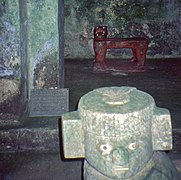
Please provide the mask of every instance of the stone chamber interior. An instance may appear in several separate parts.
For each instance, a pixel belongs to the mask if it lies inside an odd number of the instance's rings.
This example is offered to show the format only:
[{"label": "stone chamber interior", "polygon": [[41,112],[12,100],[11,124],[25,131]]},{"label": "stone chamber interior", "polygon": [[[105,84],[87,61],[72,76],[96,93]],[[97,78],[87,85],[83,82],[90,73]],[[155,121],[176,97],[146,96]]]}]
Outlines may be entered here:
[{"label": "stone chamber interior", "polygon": [[[82,178],[82,159],[74,160],[68,160],[63,157],[62,146],[60,116],[28,117],[28,108],[27,104],[31,94],[31,89],[55,89],[61,87],[69,88],[69,111],[73,111],[77,109],[77,105],[81,96],[94,89],[99,87],[122,86],[133,86],[152,95],[158,107],[167,108],[171,114],[173,133],[173,150],[166,152],[181,173],[181,124],[180,120],[181,114],[181,69],[181,43],[180,39],[181,35],[181,12],[180,14],[181,3],[179,0],[161,1],[135,1],[127,0],[121,1],[107,0],[102,2],[95,0],[88,2],[84,0],[78,1],[60,1],[42,0],[38,1],[8,0],[2,0],[0,3],[0,38],[1,42],[0,61],[0,94],[0,179],[7,180],[25,180],[31,179],[36,180],[45,179],[77,180]],[[149,41],[146,64],[147,70],[143,72],[136,73],[132,72],[105,72],[97,73],[93,72],[94,51],[93,50],[93,27],[97,25],[108,25],[108,37],[147,37]],[[131,54],[130,49],[121,49],[119,50],[109,50],[107,53],[108,60],[115,59],[121,63],[130,58]]]}]

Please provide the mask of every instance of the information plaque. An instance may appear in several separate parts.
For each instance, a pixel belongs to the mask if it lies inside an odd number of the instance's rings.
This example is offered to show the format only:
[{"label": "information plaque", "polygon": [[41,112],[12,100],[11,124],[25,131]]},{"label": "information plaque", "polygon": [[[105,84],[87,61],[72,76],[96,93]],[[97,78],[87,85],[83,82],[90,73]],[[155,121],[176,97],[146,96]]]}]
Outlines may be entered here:
[{"label": "information plaque", "polygon": [[60,89],[33,89],[31,92],[30,105],[29,112],[29,116],[31,117],[35,117],[54,116],[59,116],[64,113],[68,112],[69,106],[69,90],[66,88],[62,88]]}]

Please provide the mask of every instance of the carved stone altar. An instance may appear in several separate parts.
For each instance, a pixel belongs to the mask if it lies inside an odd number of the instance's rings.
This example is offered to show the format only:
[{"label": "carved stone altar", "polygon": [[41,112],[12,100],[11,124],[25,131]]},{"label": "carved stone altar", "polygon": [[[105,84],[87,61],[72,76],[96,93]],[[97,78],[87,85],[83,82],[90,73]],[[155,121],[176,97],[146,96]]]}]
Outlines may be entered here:
[{"label": "carved stone altar", "polygon": [[[117,71],[136,72],[140,72],[145,70],[146,54],[148,47],[148,39],[144,37],[128,38],[107,38],[108,33],[107,31],[107,27],[105,26],[98,26],[94,28],[94,46],[95,56],[94,71]],[[133,56],[131,59],[131,63],[122,63],[111,60],[111,62],[106,61],[106,55],[107,49],[119,49],[122,48],[128,48],[132,49]]]},{"label": "carved stone altar", "polygon": [[62,124],[64,155],[67,158],[85,158],[84,165],[84,179],[89,180],[100,180],[123,179],[137,180],[146,179],[157,179],[162,180],[179,179],[176,171],[171,162],[163,151],[172,149],[172,131],[170,115],[167,109],[156,107],[154,100],[150,95],[135,88],[131,87],[106,87],[94,90],[83,96],[80,100],[78,108],[79,110],[62,115]]}]

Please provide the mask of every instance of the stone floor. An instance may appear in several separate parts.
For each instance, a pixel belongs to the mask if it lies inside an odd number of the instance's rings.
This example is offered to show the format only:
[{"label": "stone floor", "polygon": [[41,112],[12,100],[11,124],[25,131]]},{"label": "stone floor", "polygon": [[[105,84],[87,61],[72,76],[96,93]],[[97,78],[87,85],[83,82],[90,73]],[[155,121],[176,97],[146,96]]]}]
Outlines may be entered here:
[{"label": "stone floor", "polygon": [[[138,73],[122,73],[118,72],[110,73],[92,73],[92,60],[71,60],[65,59],[65,87],[69,88],[70,94],[69,93],[70,105],[70,112],[76,109],[78,101],[82,95],[98,87],[121,86],[133,86],[140,90],[147,92],[153,96],[158,107],[168,108],[170,110],[172,118],[172,125],[174,130],[180,132],[181,128],[181,119],[180,121],[181,113],[181,94],[180,96],[181,88],[181,59],[166,59],[148,60],[147,63],[148,70],[146,72]],[[82,160],[64,160],[61,151],[57,150],[53,152],[41,152],[37,153],[26,150],[28,151],[12,153],[2,152],[0,155],[0,180],[77,180],[81,179],[82,165]],[[181,172],[181,147],[176,145],[173,151],[168,152],[169,156],[180,172]],[[32,124],[27,124],[26,128],[32,127]],[[57,126],[58,124],[58,117],[57,119]]]}]

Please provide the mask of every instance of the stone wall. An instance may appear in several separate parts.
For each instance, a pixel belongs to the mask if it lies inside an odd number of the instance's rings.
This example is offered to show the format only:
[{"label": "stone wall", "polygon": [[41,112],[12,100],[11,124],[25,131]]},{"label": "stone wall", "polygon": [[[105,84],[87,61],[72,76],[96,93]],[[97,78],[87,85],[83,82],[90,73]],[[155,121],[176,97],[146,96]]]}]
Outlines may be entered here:
[{"label": "stone wall", "polygon": [[20,66],[20,43],[20,39],[19,28],[20,30],[19,21],[20,21],[19,16],[19,4],[18,0],[2,0],[0,3],[0,39],[1,43],[0,54],[0,65],[3,66],[16,69],[17,70],[19,70]]},{"label": "stone wall", "polygon": [[27,26],[27,39],[28,37],[27,46],[27,50],[29,65],[30,75],[29,73],[30,81],[30,86],[39,88],[46,87],[57,87],[57,73],[56,73],[58,65],[58,1],[42,0],[31,0],[25,2],[27,7],[27,21],[28,19]]},{"label": "stone wall", "polygon": [[1,40],[0,54],[0,120],[13,119],[19,119],[21,108],[26,108],[25,105],[30,98],[31,94],[30,93],[32,89],[37,88],[37,89],[44,88],[57,88],[59,85],[58,73],[59,63],[59,48],[58,9],[60,1],[56,0],[2,0],[0,3],[0,42]]},{"label": "stone wall", "polygon": [[[1,112],[6,111],[10,113],[11,105],[20,101],[19,97],[23,94],[25,102],[32,88],[57,88],[59,79],[57,67],[59,66],[59,36],[62,36],[60,32],[61,26],[58,33],[58,26],[61,13],[58,14],[58,0],[1,0],[0,5],[0,38],[1,42],[0,55],[0,69],[5,68],[0,74],[0,87],[1,85],[0,96]],[[83,59],[90,58],[94,59],[93,44],[93,28],[97,25],[108,25],[109,37],[125,37],[144,36],[148,38],[150,42],[147,57],[155,58],[160,57],[172,57],[176,58],[181,56],[181,43],[180,39],[181,35],[181,0],[140,0],[136,1],[132,0],[124,0],[120,1],[114,0],[103,0],[105,1],[92,0],[88,1],[84,0],[76,0],[74,1],[66,0],[64,11],[65,16],[64,21],[65,42],[64,53],[65,58],[79,58]],[[126,49],[121,50],[111,50],[107,53],[109,57],[126,57],[130,55],[130,51]],[[13,109],[12,112],[17,112],[17,109]]]},{"label": "stone wall", "polygon": [[0,40],[1,44],[0,49],[0,120],[8,122],[7,121],[9,120],[18,118],[20,111],[19,112],[20,92],[20,70],[21,66],[20,49],[20,25],[19,8],[19,4],[18,0],[2,0],[0,3]]},{"label": "stone wall", "polygon": [[[181,43],[180,39],[181,35],[181,0],[140,0],[136,1],[132,0],[124,0],[120,1],[114,0],[103,0],[105,1],[93,0],[89,1],[83,0],[77,0],[73,1],[67,0],[65,3],[65,57],[70,58],[93,58],[94,53],[92,49],[93,27],[96,25],[104,25],[108,26],[109,36],[112,37],[123,37],[146,36],[150,41],[148,53],[148,57],[154,58],[163,57],[180,57],[181,53]],[[126,50],[116,52],[118,51],[110,51],[108,55],[116,56],[120,57],[120,55],[125,56],[130,52]]]},{"label": "stone wall", "polygon": [[[164,1],[158,0],[137,0],[139,1],[127,0],[120,1],[112,0],[107,0],[103,1],[93,0],[89,1],[83,0],[77,0],[73,1],[67,0],[65,3],[65,58],[93,58],[92,40],[93,38],[93,27],[96,25],[108,25],[109,36],[114,37],[122,37],[145,36],[149,38],[150,42],[148,56],[153,57],[176,57],[180,56],[181,43],[179,39],[181,35],[181,11],[180,13],[181,4],[181,0],[168,0]],[[49,8],[49,1],[42,0],[38,1],[34,0],[35,1],[29,1],[28,6],[28,10],[30,21],[30,34],[35,33],[34,29],[39,31],[30,39],[30,43],[34,45],[31,48],[31,56],[34,56],[35,60],[35,64],[37,64],[45,49],[56,46],[57,37],[54,35],[58,32],[55,28],[56,21],[56,17],[52,17],[56,14],[57,3],[53,0],[54,8]],[[19,13],[18,11],[19,7],[18,0],[9,1],[2,0],[0,5],[1,11],[1,24],[0,37],[3,41],[3,50],[0,55],[0,58],[8,65],[12,64],[18,68],[20,58],[19,57],[19,44],[18,40],[19,26]],[[113,56],[120,55],[120,53],[110,52]],[[47,21],[42,21],[42,16],[46,16]],[[128,51],[122,51],[121,55],[126,55]],[[37,48],[42,50],[37,53]],[[42,41],[41,39],[46,39],[46,42]]]}]

